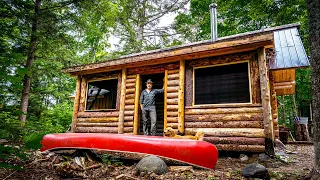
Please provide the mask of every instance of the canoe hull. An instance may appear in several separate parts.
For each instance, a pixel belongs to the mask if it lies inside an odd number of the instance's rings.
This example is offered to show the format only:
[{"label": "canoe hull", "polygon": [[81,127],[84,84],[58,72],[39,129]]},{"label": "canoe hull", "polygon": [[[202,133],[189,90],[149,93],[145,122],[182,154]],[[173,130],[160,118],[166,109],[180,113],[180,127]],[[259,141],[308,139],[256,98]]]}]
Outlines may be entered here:
[{"label": "canoe hull", "polygon": [[200,167],[210,169],[214,169],[218,158],[218,151],[216,147],[210,143],[200,141],[185,139],[178,139],[154,136],[147,136],[131,135],[119,134],[97,133],[63,133],[59,134],[46,134],[41,142],[42,146],[41,151],[70,148],[81,149],[83,148],[88,149],[96,149],[119,152],[136,153],[149,154],[171,159],[194,165]]}]

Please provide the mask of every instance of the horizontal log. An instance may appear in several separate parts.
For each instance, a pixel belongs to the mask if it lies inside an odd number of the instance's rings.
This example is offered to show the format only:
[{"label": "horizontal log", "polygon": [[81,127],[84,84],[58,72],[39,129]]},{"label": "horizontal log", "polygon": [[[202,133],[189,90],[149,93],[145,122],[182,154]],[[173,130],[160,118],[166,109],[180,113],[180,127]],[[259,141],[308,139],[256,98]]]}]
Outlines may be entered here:
[{"label": "horizontal log", "polygon": [[275,86],[274,89],[277,90],[286,89],[290,89],[294,87],[292,85],[288,85],[286,86]]},{"label": "horizontal log", "polygon": [[213,122],[185,122],[185,127],[188,128],[263,128],[263,121],[217,121]]},{"label": "horizontal log", "polygon": [[214,144],[217,148],[218,150],[229,151],[239,151],[237,152],[241,151],[254,152],[265,152],[265,146],[259,145],[243,145],[227,144]]},{"label": "horizontal log", "polygon": [[203,121],[207,122],[216,121],[263,121],[263,114],[261,113],[244,113],[240,114],[214,114],[196,115],[185,115],[185,120],[186,122]]},{"label": "horizontal log", "polygon": [[126,99],[125,101],[125,105],[134,105],[134,103],[135,99]]},{"label": "horizontal log", "polygon": [[274,119],[273,118],[274,126],[278,125],[278,118]]},{"label": "horizontal log", "polygon": [[175,79],[173,80],[179,79],[179,74],[178,73],[176,74],[169,74],[168,76],[168,80],[172,80]]},{"label": "horizontal log", "polygon": [[173,86],[179,86],[179,80],[169,80],[168,83],[168,87]]},{"label": "horizontal log", "polygon": [[[136,78],[130,78],[130,79],[127,78],[126,80],[126,83],[135,83],[136,82]],[[128,77],[128,76],[127,76]]]},{"label": "horizontal log", "polygon": [[126,83],[126,87],[127,89],[131,88],[135,88],[135,83]]},{"label": "horizontal log", "polygon": [[186,134],[195,135],[198,131],[202,131],[204,132],[206,136],[227,137],[247,137],[260,138],[264,138],[264,129],[254,128],[186,128],[186,131],[185,129]]},{"label": "horizontal log", "polygon": [[[77,123],[76,126],[79,127],[118,127],[119,123],[117,122],[113,122],[111,123]],[[124,122],[124,126],[126,127],[130,127],[133,126],[133,122]]]},{"label": "horizontal log", "polygon": [[172,93],[167,93],[167,98],[169,99],[173,99],[178,98],[178,92],[170,92]]},{"label": "horizontal log", "polygon": [[178,74],[179,73],[179,69],[176,69],[172,70],[168,70],[168,74],[170,75],[171,74]]},{"label": "horizontal log", "polygon": [[178,111],[168,111],[167,114],[168,117],[178,117]]},{"label": "horizontal log", "polygon": [[258,103],[259,104],[218,104],[202,105],[186,106],[185,109],[207,109],[224,108],[243,108],[248,107],[246,108],[256,107],[260,107],[261,109],[262,105]]},{"label": "horizontal log", "polygon": [[124,114],[126,116],[133,116],[134,115],[134,111],[133,110],[131,111],[125,111]]},{"label": "horizontal log", "polygon": [[77,117],[117,117],[119,116],[119,112],[117,111],[111,111],[109,112],[78,112]]},{"label": "horizontal log", "polygon": [[132,121],[134,120],[134,116],[125,116],[124,119],[125,122]]},{"label": "horizontal log", "polygon": [[131,89],[126,89],[126,94],[134,94],[135,92],[135,88],[129,88]]},{"label": "horizontal log", "polygon": [[237,137],[204,137],[204,139],[202,140],[209,142],[213,144],[229,144],[246,145],[264,145],[264,141],[265,142],[264,138],[255,138]]},{"label": "horizontal log", "polygon": [[134,105],[125,105],[125,110],[134,110]]},{"label": "horizontal log", "polygon": [[167,127],[172,127],[170,128],[177,129],[178,127],[178,123],[167,123]]},{"label": "horizontal log", "polygon": [[296,83],[295,81],[290,81],[292,82],[276,82],[275,81],[274,86],[285,86],[297,84]]},{"label": "horizontal log", "polygon": [[136,79],[136,75],[135,74],[133,75],[127,75],[127,79]]},{"label": "horizontal log", "polygon": [[178,105],[178,99],[176,98],[172,99],[167,99],[167,104],[170,105]]},{"label": "horizontal log", "polygon": [[134,99],[135,98],[135,94],[126,94],[125,98],[128,99]]},{"label": "horizontal log", "polygon": [[118,122],[118,117],[105,117],[101,118],[78,118],[78,122],[80,123],[84,122],[89,123],[103,123],[114,122]]},{"label": "horizontal log", "polygon": [[167,105],[168,112],[170,110],[178,110],[178,105]]},{"label": "horizontal log", "polygon": [[[76,132],[81,133],[113,133],[117,134],[118,132],[118,127],[76,127]],[[133,127],[125,127],[124,130],[125,133],[129,133],[133,131]]]},{"label": "horizontal log", "polygon": [[178,91],[178,86],[174,86],[176,87],[167,87],[167,92],[170,93],[174,92],[177,93]]},{"label": "horizontal log", "polygon": [[262,108],[260,107],[254,107],[250,108],[224,108],[206,109],[186,109],[185,112],[186,115],[206,114],[230,114],[247,113],[262,113]]},{"label": "horizontal log", "polygon": [[178,117],[167,117],[167,122],[170,123],[177,123],[178,121]]}]

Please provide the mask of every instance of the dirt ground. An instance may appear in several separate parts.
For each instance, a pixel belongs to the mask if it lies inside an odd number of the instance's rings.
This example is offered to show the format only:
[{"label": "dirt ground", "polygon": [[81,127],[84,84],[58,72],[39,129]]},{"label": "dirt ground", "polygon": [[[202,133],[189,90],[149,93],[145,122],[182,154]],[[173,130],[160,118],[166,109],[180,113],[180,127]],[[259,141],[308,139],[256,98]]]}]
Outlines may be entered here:
[{"label": "dirt ground", "polygon": [[48,158],[48,157],[39,153],[39,151],[33,152],[29,161],[21,163],[18,158],[5,160],[11,164],[23,166],[23,170],[16,170],[0,168],[0,179],[10,180],[11,179],[44,179],[48,180],[65,179],[150,179],[200,179],[218,180],[233,179],[245,179],[241,174],[243,168],[247,165],[253,163],[259,163],[265,166],[268,170],[272,179],[303,179],[308,172],[312,169],[314,161],[314,150],[312,145],[287,145],[287,150],[292,151],[289,155],[289,161],[287,164],[282,162],[276,158],[263,162],[259,162],[258,154],[247,154],[250,158],[246,161],[241,161],[239,158],[239,153],[221,153],[216,166],[215,170],[206,170],[195,168],[184,171],[169,171],[168,173],[161,175],[157,175],[153,173],[149,174],[145,174],[143,173],[139,175],[135,169],[135,165],[136,161],[122,163],[121,160],[99,163],[88,156],[84,158],[87,162],[85,167],[81,167],[71,161],[71,158],[66,155],[54,155]]}]

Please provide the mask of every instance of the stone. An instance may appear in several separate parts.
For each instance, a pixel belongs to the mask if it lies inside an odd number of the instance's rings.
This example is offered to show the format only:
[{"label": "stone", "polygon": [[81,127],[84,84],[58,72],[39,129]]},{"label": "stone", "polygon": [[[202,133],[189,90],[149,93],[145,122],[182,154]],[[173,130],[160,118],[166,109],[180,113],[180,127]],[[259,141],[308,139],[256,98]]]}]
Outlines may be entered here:
[{"label": "stone", "polygon": [[255,178],[268,179],[266,180],[270,179],[270,176],[267,169],[264,166],[260,164],[254,163],[255,164],[250,164],[245,167],[242,171],[242,175],[246,178]]},{"label": "stone", "polygon": [[139,173],[144,172],[153,172],[159,175],[163,174],[167,172],[168,172],[168,168],[165,162],[160,158],[156,156],[148,156],[140,160],[136,166],[136,170],[137,169]]},{"label": "stone", "polygon": [[248,156],[244,154],[240,154],[240,160],[242,161],[246,161],[250,158]]},{"label": "stone", "polygon": [[259,161],[263,162],[268,160],[271,158],[269,156],[264,153],[260,153],[262,154],[259,154]]},{"label": "stone", "polygon": [[281,162],[288,163],[289,156],[283,151],[276,151],[275,154],[276,158],[280,160]]}]

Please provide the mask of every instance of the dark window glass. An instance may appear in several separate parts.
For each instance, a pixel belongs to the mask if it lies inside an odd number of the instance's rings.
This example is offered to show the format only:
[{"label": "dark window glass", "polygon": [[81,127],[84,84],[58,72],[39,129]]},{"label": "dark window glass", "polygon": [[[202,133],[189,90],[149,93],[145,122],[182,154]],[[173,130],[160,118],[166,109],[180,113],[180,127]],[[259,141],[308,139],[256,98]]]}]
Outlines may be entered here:
[{"label": "dark window glass", "polygon": [[204,68],[195,69],[194,71],[195,79],[194,77],[195,85],[195,104],[216,104],[239,103],[246,103],[250,102],[249,80],[248,75],[248,62],[242,63],[227,65]]},{"label": "dark window glass", "polygon": [[106,80],[89,82],[88,84],[87,99],[86,110],[108,109],[116,109],[117,88],[118,80],[116,79],[109,79],[111,80]]}]

